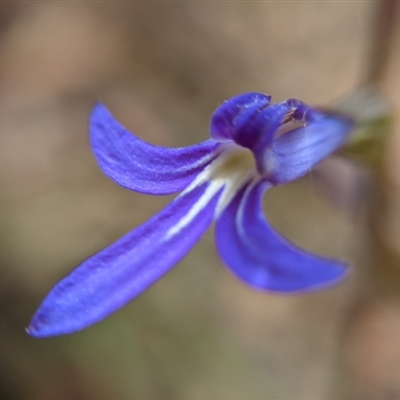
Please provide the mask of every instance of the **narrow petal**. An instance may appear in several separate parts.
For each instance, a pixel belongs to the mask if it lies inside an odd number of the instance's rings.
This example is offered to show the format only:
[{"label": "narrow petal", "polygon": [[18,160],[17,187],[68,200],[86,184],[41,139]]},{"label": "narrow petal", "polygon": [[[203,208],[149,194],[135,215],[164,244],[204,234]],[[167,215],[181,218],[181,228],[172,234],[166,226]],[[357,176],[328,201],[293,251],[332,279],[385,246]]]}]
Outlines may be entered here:
[{"label": "narrow petal", "polygon": [[276,138],[273,142],[272,149],[267,150],[265,157],[269,168],[268,179],[275,184],[281,184],[289,182],[299,178],[308,172],[324,159],[343,145],[350,133],[354,123],[349,119],[335,114],[324,114],[313,111],[313,115],[317,117],[304,126],[288,132]]},{"label": "narrow petal", "polygon": [[270,104],[271,96],[255,92],[251,92],[238,95],[226,101],[221,105],[217,109],[212,116],[210,126],[210,134],[211,138],[217,141],[222,141],[233,140],[233,137],[237,118],[249,110],[253,113],[258,109],[266,107]]},{"label": "narrow petal", "polygon": [[258,162],[259,155],[264,152],[265,148],[270,145],[278,129],[287,115],[292,112],[292,106],[286,102],[281,102],[265,107],[258,107],[250,108],[240,114],[235,121],[235,128],[232,135],[235,142],[241,146],[248,148],[253,151],[253,152]]},{"label": "narrow petal", "polygon": [[223,261],[236,275],[254,288],[279,292],[300,292],[310,290],[319,289],[336,283],[346,275],[346,266],[340,262],[323,258],[312,254],[300,249],[276,233],[266,221],[261,208],[261,198],[266,186],[263,182],[250,187],[242,189],[236,196],[217,221],[216,228],[216,239],[218,251]]},{"label": "narrow petal", "polygon": [[70,333],[80,330],[101,320],[139,295],[162,276],[187,253],[212,222],[221,187],[217,187],[210,184],[203,184],[180,196],[159,213],[147,222],[124,236],[113,244],[86,260],[69,275],[58,283],[47,296],[34,316],[28,329],[30,335],[36,337],[44,337]]},{"label": "narrow petal", "polygon": [[183,190],[197,175],[201,170],[217,156],[218,143],[212,140],[208,140],[193,146],[181,148],[166,148],[149,144],[138,138],[128,131],[115,119],[104,105],[97,103],[92,112],[90,122],[90,139],[93,152],[102,171],[109,177],[122,186],[138,192],[158,195],[174,193]]}]

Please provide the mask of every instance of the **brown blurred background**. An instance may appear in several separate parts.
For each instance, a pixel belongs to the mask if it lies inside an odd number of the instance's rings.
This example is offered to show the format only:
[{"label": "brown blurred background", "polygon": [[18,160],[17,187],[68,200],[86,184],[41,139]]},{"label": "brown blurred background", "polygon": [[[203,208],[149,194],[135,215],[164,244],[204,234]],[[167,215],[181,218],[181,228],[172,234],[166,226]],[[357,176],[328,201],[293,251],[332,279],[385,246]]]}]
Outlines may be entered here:
[{"label": "brown blurred background", "polygon": [[[166,146],[185,146],[208,138],[208,121],[213,110],[225,99],[242,92],[255,91],[272,94],[275,100],[295,97],[313,104],[329,105],[351,92],[362,79],[371,38],[376,5],[371,2],[75,2],[2,2],[0,10],[0,399],[254,399],[317,400],[346,398],[400,398],[400,314],[396,305],[377,302],[362,324],[351,330],[350,340],[342,340],[355,300],[365,285],[363,272],[370,260],[363,216],[364,198],[359,196],[350,212],[335,206],[335,202],[322,197],[313,174],[298,182],[272,191],[266,197],[266,212],[274,225],[297,244],[324,255],[352,262],[353,273],[345,283],[326,291],[295,297],[258,293],[241,284],[220,264],[215,253],[212,229],[173,271],[133,303],[101,323],[79,334],[46,340],[34,340],[23,331],[38,304],[52,286],[84,258],[108,244],[158,211],[171,197],[152,197],[129,192],[110,181],[99,171],[88,144],[87,122],[92,103],[98,99],[104,102],[124,125],[147,141]],[[387,167],[393,202],[382,228],[395,249],[400,237],[399,167],[400,136],[392,135]],[[398,31],[383,89],[394,105],[400,106],[400,48]],[[355,188],[350,179],[348,189],[350,198]]]}]

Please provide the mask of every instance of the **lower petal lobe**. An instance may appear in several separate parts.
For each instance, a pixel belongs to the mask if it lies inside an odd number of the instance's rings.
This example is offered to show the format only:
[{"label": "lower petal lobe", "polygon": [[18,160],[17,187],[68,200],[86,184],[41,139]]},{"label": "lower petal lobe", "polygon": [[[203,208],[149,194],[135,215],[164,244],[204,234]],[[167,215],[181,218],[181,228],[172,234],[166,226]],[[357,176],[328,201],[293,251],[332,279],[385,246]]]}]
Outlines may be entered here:
[{"label": "lower petal lobe", "polygon": [[217,220],[216,227],[216,241],[218,251],[224,263],[240,278],[254,288],[278,292],[295,293],[323,288],[338,282],[346,275],[346,265],[340,262],[319,257],[297,247],[275,232],[265,219],[261,207],[262,194],[266,187],[266,183],[259,183],[254,186],[242,189],[236,196]]},{"label": "lower petal lobe", "polygon": [[[104,318],[127,303],[140,294],[172,268],[191,248],[213,221],[216,206],[221,190],[207,197],[208,184],[206,183],[180,196],[150,220],[124,236],[113,244],[86,260],[69,275],[58,283],[47,296],[34,316],[27,331],[33,337],[44,337],[70,333],[80,330]],[[185,217],[194,206],[198,210],[188,221]],[[206,196],[209,203],[203,202]],[[195,206],[200,202],[202,207]],[[174,229],[178,225],[178,230]]]},{"label": "lower petal lobe", "polygon": [[216,150],[219,144],[211,139],[195,145],[181,148],[166,148],[149,144],[140,139],[128,131],[115,119],[104,105],[98,103],[93,109],[90,121],[90,139],[93,152],[102,171],[110,178],[125,188],[147,194],[169,194],[181,191],[203,170],[205,166],[215,158],[217,154]]}]

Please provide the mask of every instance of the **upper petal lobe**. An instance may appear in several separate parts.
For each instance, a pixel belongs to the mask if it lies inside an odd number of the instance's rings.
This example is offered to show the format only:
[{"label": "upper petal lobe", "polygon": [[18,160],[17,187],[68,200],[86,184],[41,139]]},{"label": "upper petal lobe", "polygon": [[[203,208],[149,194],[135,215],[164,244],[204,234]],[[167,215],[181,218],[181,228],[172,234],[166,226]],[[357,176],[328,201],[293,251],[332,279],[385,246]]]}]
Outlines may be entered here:
[{"label": "upper petal lobe", "polygon": [[93,109],[90,120],[90,139],[93,152],[102,171],[109,177],[122,186],[138,192],[158,195],[175,193],[184,189],[217,155],[218,143],[212,140],[207,140],[198,144],[182,148],[166,148],[149,144],[138,138],[128,131],[115,119],[104,105],[98,103]]}]

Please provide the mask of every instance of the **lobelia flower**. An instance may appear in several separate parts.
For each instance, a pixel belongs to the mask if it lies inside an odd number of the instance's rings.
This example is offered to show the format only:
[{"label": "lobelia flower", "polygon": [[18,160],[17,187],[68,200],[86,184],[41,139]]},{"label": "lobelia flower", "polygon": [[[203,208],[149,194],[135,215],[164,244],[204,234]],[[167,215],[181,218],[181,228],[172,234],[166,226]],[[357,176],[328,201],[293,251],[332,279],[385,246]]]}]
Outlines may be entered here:
[{"label": "lobelia flower", "polygon": [[164,148],[146,143],[133,135],[117,122],[103,105],[97,104],[93,110],[90,122],[90,137],[92,149],[101,169],[106,175],[125,188],[147,194],[160,195],[183,191],[179,196],[155,216],[114,243],[86,260],[53,288],[34,315],[27,331],[33,337],[43,337],[71,333],[96,323],[126,304],[153,284],[183,258],[215,219],[216,223],[216,246],[223,263],[238,277],[253,288],[273,292],[296,293],[323,288],[338,282],[346,275],[347,269],[345,263],[320,257],[297,247],[276,233],[264,218],[261,201],[264,192],[272,187],[290,182],[301,177],[345,142],[353,125],[347,117],[314,109],[297,100],[291,99],[275,104],[270,104],[271,96],[257,93],[245,93],[224,102],[214,113],[211,120],[210,139],[196,145],[183,148]]}]

